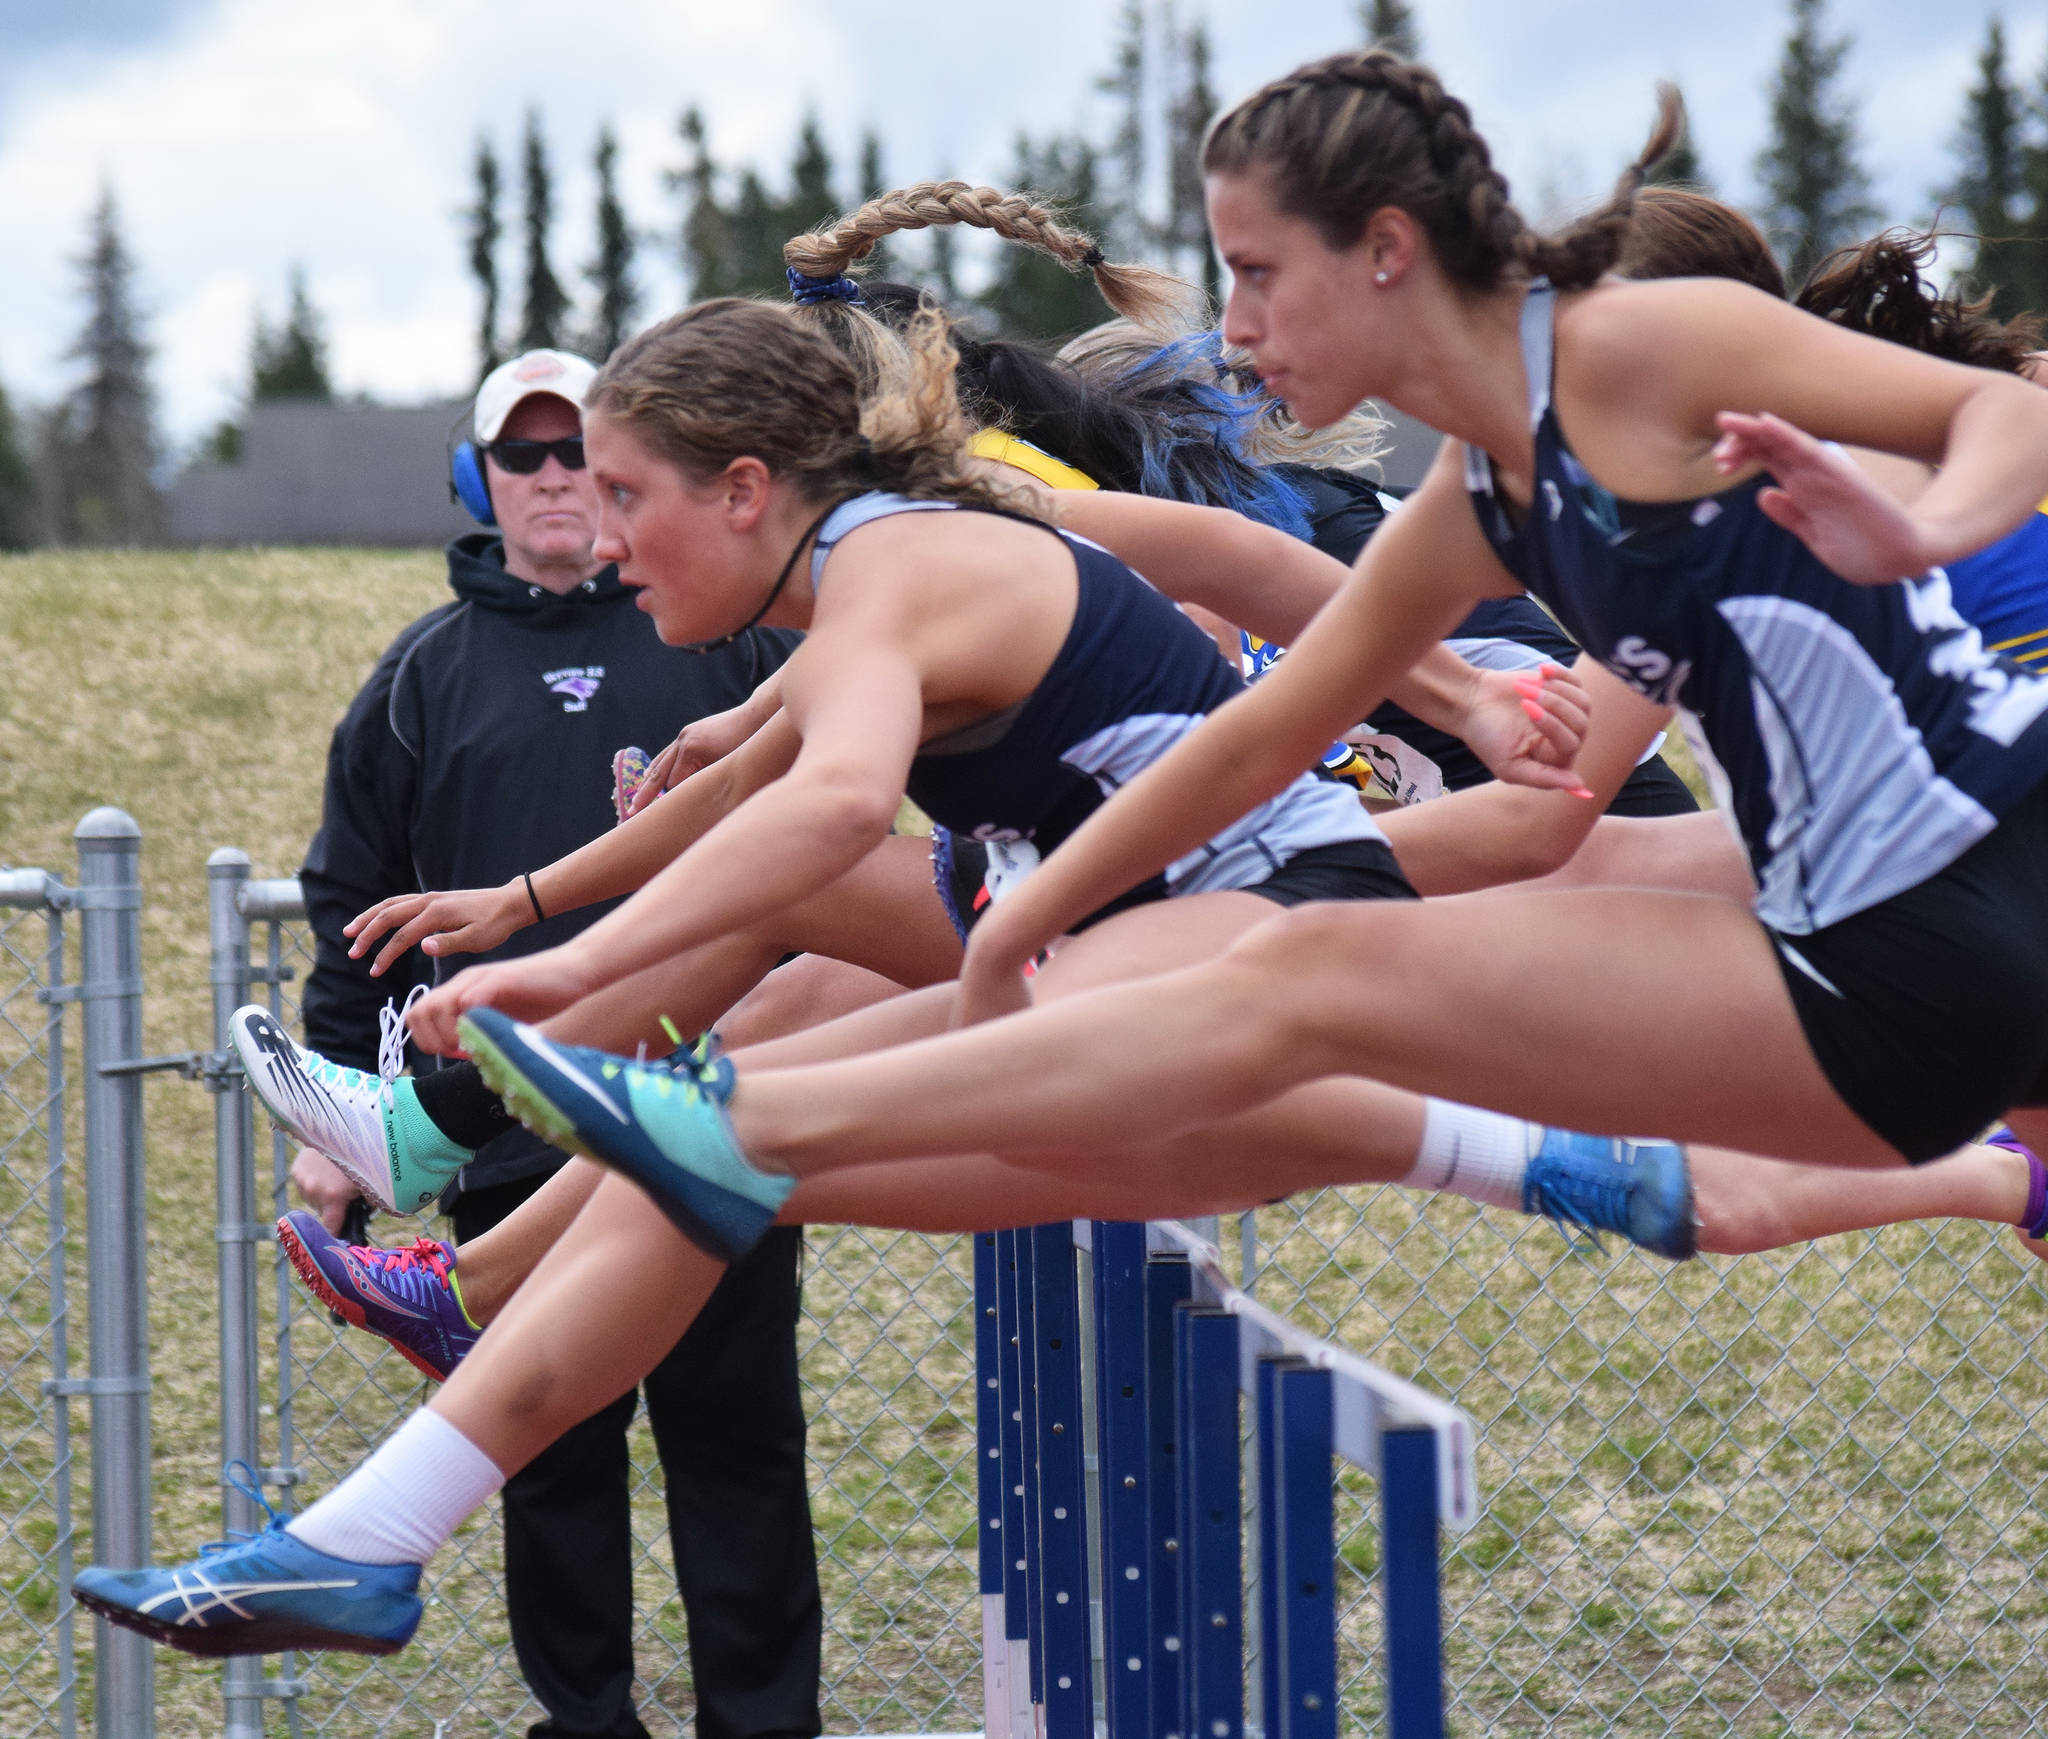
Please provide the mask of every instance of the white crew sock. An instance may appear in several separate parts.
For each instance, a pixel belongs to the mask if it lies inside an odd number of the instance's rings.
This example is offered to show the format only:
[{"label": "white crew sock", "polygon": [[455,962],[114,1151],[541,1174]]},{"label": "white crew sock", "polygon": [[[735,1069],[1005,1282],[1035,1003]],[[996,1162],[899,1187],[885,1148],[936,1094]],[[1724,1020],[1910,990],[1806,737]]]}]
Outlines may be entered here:
[{"label": "white crew sock", "polygon": [[1403,1186],[1456,1194],[1484,1204],[1520,1211],[1523,1206],[1523,1182],[1528,1160],[1541,1144],[1543,1126],[1489,1111],[1431,1098],[1425,1101],[1425,1129],[1414,1167],[1395,1181]]},{"label": "white crew sock", "polygon": [[460,1430],[439,1415],[423,1407],[335,1489],[288,1523],[287,1531],[315,1549],[352,1562],[372,1564],[426,1563],[451,1536],[457,1526],[503,1486],[506,1476]]}]

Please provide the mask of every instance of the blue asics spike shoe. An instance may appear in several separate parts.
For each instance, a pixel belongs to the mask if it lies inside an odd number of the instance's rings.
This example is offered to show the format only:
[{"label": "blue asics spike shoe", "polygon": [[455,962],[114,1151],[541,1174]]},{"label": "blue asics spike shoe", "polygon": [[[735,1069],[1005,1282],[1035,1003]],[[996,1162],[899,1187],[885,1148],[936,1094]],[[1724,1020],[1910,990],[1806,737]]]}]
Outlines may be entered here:
[{"label": "blue asics spike shoe", "polygon": [[327,1650],[382,1655],[398,1652],[414,1634],[423,1610],[416,1592],[422,1566],[360,1564],[321,1553],[286,1531],[288,1519],[272,1509],[269,1525],[257,1534],[209,1544],[191,1563],[127,1571],[92,1565],[76,1576],[71,1591],[80,1604],[114,1624],[191,1654],[205,1656],[265,1655],[294,1650]]},{"label": "blue asics spike shoe", "polygon": [[797,1180],[757,1171],[741,1153],[723,1108],[733,1086],[732,1065],[705,1046],[653,1063],[640,1063],[591,1048],[560,1043],[494,1010],[478,1008],[463,1016],[458,1029],[465,1048],[490,1086],[527,1128],[558,1147],[586,1154],[638,1183],[691,1242],[723,1262],[736,1261],[766,1234]]},{"label": "blue asics spike shoe", "polygon": [[1528,1162],[1523,1189],[1524,1212],[1547,1216],[1563,1227],[1616,1232],[1647,1251],[1679,1262],[1697,1255],[1697,1228],[1689,1170],[1683,1148],[1669,1142],[1600,1137],[1547,1127],[1537,1153]]},{"label": "blue asics spike shoe", "polygon": [[[267,1009],[255,1004],[238,1009],[229,1021],[229,1036],[249,1084],[276,1124],[301,1143],[327,1155],[370,1200],[389,1213],[415,1213],[429,1206],[473,1153],[443,1135],[419,1105],[412,1081],[399,1075],[404,1061],[402,1012],[387,1005],[381,1012],[380,1069],[376,1074],[339,1064],[297,1045]],[[406,1008],[426,990],[422,985],[407,997]]]}]

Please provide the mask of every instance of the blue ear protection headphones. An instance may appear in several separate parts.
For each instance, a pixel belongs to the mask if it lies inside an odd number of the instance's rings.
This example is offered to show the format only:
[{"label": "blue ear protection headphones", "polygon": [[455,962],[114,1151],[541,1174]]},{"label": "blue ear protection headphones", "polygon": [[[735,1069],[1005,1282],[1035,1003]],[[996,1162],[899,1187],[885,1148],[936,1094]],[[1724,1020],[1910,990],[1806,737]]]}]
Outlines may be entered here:
[{"label": "blue ear protection headphones", "polygon": [[[449,489],[451,502],[459,503],[483,526],[493,526],[497,524],[481,452],[472,439],[463,439],[457,444],[451,429],[449,461]],[[467,420],[469,414],[466,410],[462,420]]]}]

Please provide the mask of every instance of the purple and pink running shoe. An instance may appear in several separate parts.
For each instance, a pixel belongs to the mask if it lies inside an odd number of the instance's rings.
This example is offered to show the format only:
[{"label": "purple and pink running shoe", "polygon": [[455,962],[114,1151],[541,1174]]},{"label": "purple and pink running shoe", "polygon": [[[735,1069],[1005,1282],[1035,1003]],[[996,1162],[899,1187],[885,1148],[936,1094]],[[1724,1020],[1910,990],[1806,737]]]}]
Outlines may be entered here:
[{"label": "purple and pink running shoe", "polygon": [[2002,1126],[1984,1138],[1987,1145],[2001,1147],[2025,1157],[2029,1167],[2029,1187],[2027,1203],[2022,1217],[2017,1223],[2022,1235],[2036,1241],[2048,1236],[2048,1166],[2008,1128]]},{"label": "purple and pink running shoe", "polygon": [[277,1238],[299,1279],[315,1297],[350,1324],[382,1337],[429,1379],[443,1383],[482,1333],[465,1310],[456,1273],[455,1246],[424,1236],[398,1249],[350,1245],[329,1232],[314,1213],[293,1209],[277,1221]]}]

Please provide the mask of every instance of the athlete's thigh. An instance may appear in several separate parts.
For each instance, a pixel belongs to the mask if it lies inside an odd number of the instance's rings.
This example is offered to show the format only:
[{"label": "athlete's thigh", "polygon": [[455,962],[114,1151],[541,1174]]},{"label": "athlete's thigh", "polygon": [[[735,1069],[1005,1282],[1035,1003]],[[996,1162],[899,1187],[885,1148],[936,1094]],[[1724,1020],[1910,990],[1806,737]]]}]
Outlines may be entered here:
[{"label": "athlete's thigh", "polygon": [[1131,908],[1059,943],[1034,980],[1034,1001],[1052,1000],[1089,989],[1175,970],[1216,957],[1252,929],[1284,908],[1242,890],[1166,899]]},{"label": "athlete's thigh", "polygon": [[890,836],[834,882],[774,920],[788,950],[822,955],[858,965],[905,986],[937,984],[958,975],[962,948],[933,883],[929,841],[915,836]]},{"label": "athlete's thigh", "polygon": [[729,1050],[753,1048],[861,1010],[902,994],[906,987],[860,966],[807,952],[777,967],[717,1022],[718,1033]]},{"label": "athlete's thigh", "polygon": [[783,1068],[846,1057],[906,1044],[945,1032],[950,1024],[956,986],[950,981],[901,994],[791,1035],[733,1051],[734,1061],[747,1069]]},{"label": "athlete's thigh", "polygon": [[1252,969],[1257,992],[1284,1025],[1295,1065],[1320,1073],[1364,1073],[1403,1087],[1571,1128],[1712,1142],[1770,1156],[1852,1164],[1889,1163],[1896,1155],[1835,1096],[1807,1046],[1767,934],[1748,911],[1719,898],[1622,890],[1583,890],[1500,898],[1472,895],[1422,901],[1303,906],[1247,935],[1228,964]]}]

